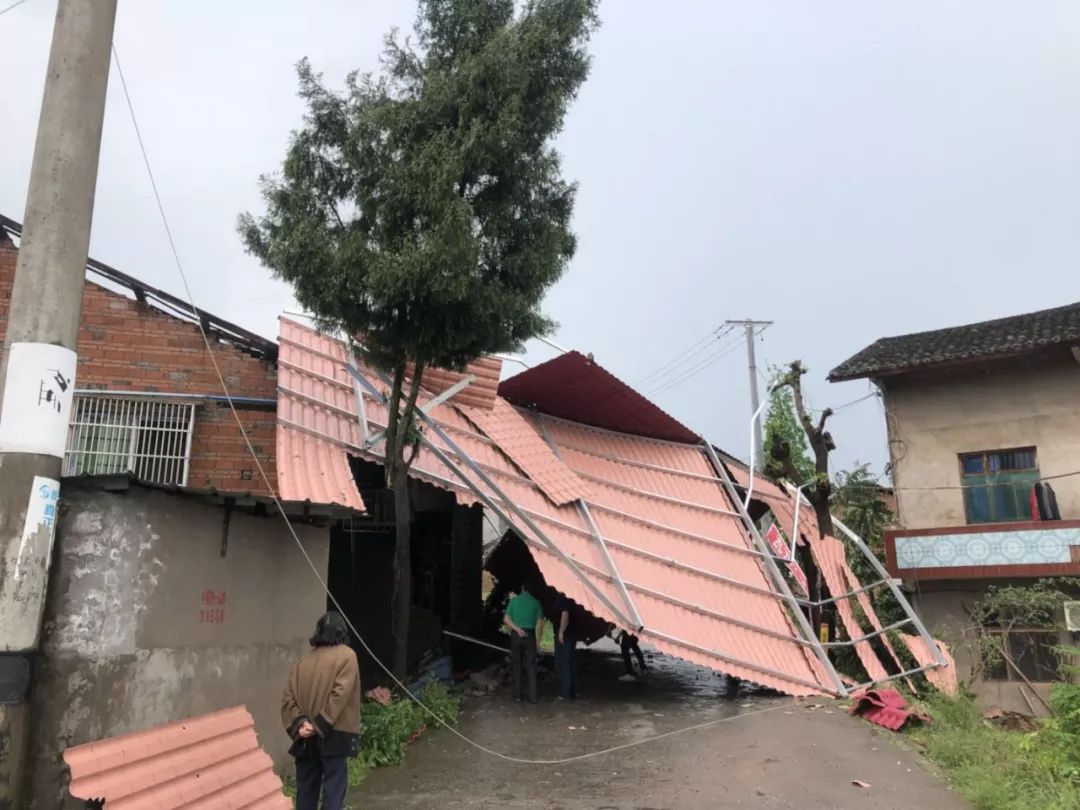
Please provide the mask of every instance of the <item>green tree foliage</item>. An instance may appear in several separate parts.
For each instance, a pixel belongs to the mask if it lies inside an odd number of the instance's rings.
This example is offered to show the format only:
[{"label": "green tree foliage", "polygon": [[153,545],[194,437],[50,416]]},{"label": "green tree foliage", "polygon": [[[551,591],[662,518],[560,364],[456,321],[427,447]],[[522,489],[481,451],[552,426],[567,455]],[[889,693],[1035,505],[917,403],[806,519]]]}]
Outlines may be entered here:
[{"label": "green tree foliage", "polygon": [[764,427],[764,457],[766,461],[766,473],[775,478],[782,479],[786,477],[784,469],[776,464],[776,459],[785,455],[784,446],[788,448],[794,468],[801,480],[791,482],[799,486],[814,477],[814,464],[809,455],[809,445],[795,408],[793,390],[788,386],[778,385],[785,374],[780,369],[770,367],[769,404]]},{"label": "green tree foliage", "polygon": [[[865,541],[879,560],[886,558],[884,532],[893,522],[894,514],[883,496],[885,492],[870,469],[869,464],[857,464],[852,470],[837,472],[832,497],[833,510],[846,526]],[[870,592],[871,599],[879,616],[886,625],[902,619],[905,613],[888,589],[879,588]],[[860,581],[866,584],[880,579],[880,575],[859,550],[845,539],[848,562]]]},{"label": "green tree foliage", "polygon": [[238,228],[248,251],[293,287],[297,300],[324,324],[358,338],[364,359],[392,377],[386,445],[386,481],[395,492],[397,597],[395,670],[404,674],[410,594],[407,472],[418,448],[415,407],[424,369],[435,366],[459,369],[483,354],[519,350],[528,339],[548,333],[554,324],[539,311],[544,292],[563,274],[576,248],[570,225],[576,186],[563,178],[553,139],[561,131],[566,111],[589,72],[588,39],[598,23],[595,0],[526,0],[516,13],[514,0],[420,0],[413,42],[388,35],[380,75],[351,73],[341,93],[330,90],[305,59],[298,66],[299,94],[308,107],[302,127],[293,134],[279,175],[261,178],[266,215],[241,215]]}]

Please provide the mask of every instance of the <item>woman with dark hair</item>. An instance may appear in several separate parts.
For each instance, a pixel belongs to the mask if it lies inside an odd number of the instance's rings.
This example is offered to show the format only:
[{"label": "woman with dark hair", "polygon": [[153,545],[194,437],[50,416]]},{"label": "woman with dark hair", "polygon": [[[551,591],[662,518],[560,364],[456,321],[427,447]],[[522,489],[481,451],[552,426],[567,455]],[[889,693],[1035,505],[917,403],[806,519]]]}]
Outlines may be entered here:
[{"label": "woman with dark hair", "polygon": [[360,698],[359,668],[356,654],[348,644],[349,633],[341,614],[330,612],[319,619],[310,642],[313,649],[294,665],[285,688],[282,704],[282,721],[293,743],[289,753],[296,759],[297,787],[296,810],[317,810],[321,791],[324,810],[343,810],[347,788],[347,758],[358,753]]}]

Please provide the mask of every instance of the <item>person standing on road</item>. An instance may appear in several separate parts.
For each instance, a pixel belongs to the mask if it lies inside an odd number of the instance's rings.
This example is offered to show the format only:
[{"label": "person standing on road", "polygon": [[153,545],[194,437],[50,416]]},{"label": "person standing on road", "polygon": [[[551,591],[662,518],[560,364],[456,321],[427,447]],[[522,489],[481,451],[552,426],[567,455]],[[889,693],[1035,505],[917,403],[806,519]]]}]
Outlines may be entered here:
[{"label": "person standing on road", "polygon": [[560,593],[557,597],[554,605],[556,619],[555,646],[555,661],[560,681],[560,700],[572,700],[577,698],[578,673],[577,669],[576,648],[578,636],[571,614],[572,603],[566,596]]},{"label": "person standing on road", "polygon": [[317,810],[321,791],[324,810],[343,810],[347,788],[347,758],[358,753],[360,725],[360,678],[356,654],[348,644],[348,630],[341,614],[332,611],[319,619],[310,642],[312,649],[294,665],[285,688],[282,701],[282,722],[293,743],[289,752],[296,760],[297,795],[296,810]]},{"label": "person standing on road", "polygon": [[514,696],[517,701],[527,700],[535,704],[538,700],[536,659],[543,628],[543,613],[540,603],[531,592],[529,585],[522,585],[521,592],[509,600],[503,622],[510,629],[511,651],[511,663],[513,678]]}]

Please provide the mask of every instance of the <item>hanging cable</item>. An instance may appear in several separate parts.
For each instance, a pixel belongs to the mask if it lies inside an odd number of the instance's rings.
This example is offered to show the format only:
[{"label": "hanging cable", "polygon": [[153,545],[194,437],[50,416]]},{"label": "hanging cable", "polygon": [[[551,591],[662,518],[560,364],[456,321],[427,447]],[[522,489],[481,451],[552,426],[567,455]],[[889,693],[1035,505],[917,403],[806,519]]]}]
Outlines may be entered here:
[{"label": "hanging cable", "polygon": [[649,392],[649,396],[656,396],[666,392],[682,384],[731,354],[743,344],[743,338],[738,336],[724,345],[716,352],[674,379],[662,383]]},{"label": "hanging cable", "polygon": [[707,336],[659,367],[647,376],[634,383],[632,387],[639,388],[649,383],[658,384],[659,380],[674,373],[714,345],[716,341],[720,341],[729,334],[733,327],[728,326],[717,328]]},{"label": "hanging cable", "polygon": [[[404,694],[441,726],[473,748],[498,759],[518,764],[535,765],[562,765],[597,757],[750,716],[776,711],[788,705],[784,703],[765,709],[712,720],[623,744],[569,757],[550,759],[532,759],[515,757],[486,747],[470,738],[449,724],[410,690],[374,652],[357,630],[340,604],[299,538],[269,478],[235,406],[207,332],[199,319],[196,324],[232,415],[263,484],[269,493],[297,548],[332,605],[343,618],[353,635],[367,654]],[[194,298],[178,252],[152,170],[115,44],[112,51],[118,75],[157,207],[188,302],[195,309]]]}]

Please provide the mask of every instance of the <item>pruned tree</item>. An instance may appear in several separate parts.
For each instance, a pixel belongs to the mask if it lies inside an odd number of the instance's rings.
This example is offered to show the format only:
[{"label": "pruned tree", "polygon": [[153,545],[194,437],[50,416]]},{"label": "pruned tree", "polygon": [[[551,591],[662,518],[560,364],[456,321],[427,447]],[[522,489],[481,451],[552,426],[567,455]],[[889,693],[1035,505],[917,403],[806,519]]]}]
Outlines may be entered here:
[{"label": "pruned tree", "polygon": [[829,472],[828,454],[835,448],[831,435],[825,430],[827,420],[834,414],[830,408],[826,408],[815,421],[806,407],[802,387],[802,377],[808,372],[800,360],[791,363],[788,369],[775,384],[774,389],[789,387],[797,416],[810,446],[813,457],[813,476],[809,481],[802,478],[789,449],[785,454],[782,444],[776,446],[770,461],[783,477],[797,485],[812,484],[803,491],[814,508],[821,533],[833,535],[833,528],[830,507],[832,488]]},{"label": "pruned tree", "polygon": [[[811,479],[814,473],[814,465],[808,454],[808,445],[805,432],[796,412],[792,389],[788,386],[781,384],[785,373],[775,367],[770,367],[769,407],[764,425],[764,443],[765,473],[774,479],[788,479],[797,486]],[[790,458],[791,468],[776,460]]]},{"label": "pruned tree", "polygon": [[331,91],[305,59],[298,66],[299,94],[307,106],[303,126],[293,134],[279,176],[261,178],[266,215],[241,215],[238,227],[247,249],[278,277],[291,283],[297,298],[324,326],[341,330],[358,340],[365,360],[391,378],[385,442],[385,480],[394,493],[396,524],[395,673],[405,675],[411,597],[409,471],[420,444],[415,412],[425,370],[432,366],[459,369],[484,354],[519,350],[526,340],[549,333],[554,324],[539,311],[544,292],[564,273],[577,244],[570,225],[576,187],[563,179],[553,139],[561,131],[566,111],[589,72],[588,39],[598,23],[595,0],[526,0],[516,13],[514,0],[420,0],[413,41],[388,34],[380,75],[351,73],[342,93]]}]

